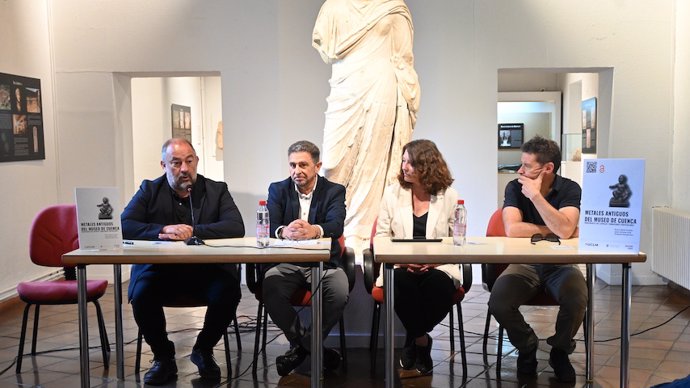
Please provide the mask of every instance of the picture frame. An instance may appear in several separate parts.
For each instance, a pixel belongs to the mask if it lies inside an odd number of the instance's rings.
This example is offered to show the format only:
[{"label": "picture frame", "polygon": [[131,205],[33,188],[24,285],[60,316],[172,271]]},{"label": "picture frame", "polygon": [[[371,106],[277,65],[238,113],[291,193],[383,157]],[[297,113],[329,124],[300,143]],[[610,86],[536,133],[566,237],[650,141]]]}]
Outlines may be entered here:
[{"label": "picture frame", "polygon": [[524,123],[498,123],[498,149],[520,149],[524,141]]},{"label": "picture frame", "polygon": [[596,154],[597,150],[597,97],[593,97],[586,100],[582,101],[581,105],[582,117],[582,154]]},{"label": "picture frame", "polygon": [[191,142],[191,107],[175,104],[171,104],[171,116],[172,138],[182,138],[187,140]]}]

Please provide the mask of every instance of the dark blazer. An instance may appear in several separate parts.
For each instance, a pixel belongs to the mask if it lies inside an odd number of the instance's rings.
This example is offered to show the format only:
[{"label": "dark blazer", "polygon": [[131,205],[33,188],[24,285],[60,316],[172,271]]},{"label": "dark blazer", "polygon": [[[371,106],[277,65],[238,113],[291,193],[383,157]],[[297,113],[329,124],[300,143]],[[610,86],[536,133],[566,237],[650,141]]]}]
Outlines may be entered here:
[{"label": "dark blazer", "polygon": [[[123,234],[123,239],[142,240],[158,240],[158,235],[164,226],[179,223],[175,218],[173,192],[168,183],[165,175],[153,180],[144,180],[139,189],[124,210],[121,217]],[[245,233],[242,217],[228,190],[226,183],[213,181],[198,174],[191,194],[192,198],[195,224],[195,235],[202,239],[243,237]],[[129,289],[130,295],[138,278],[143,272],[156,269],[152,264],[139,264],[132,267]],[[236,268],[232,266],[222,266],[239,279]]]},{"label": "dark blazer", "polygon": [[[324,232],[323,237],[330,237],[332,241],[330,262],[325,265],[332,268],[340,265],[341,248],[338,239],[343,234],[344,222],[346,214],[345,199],[345,187],[339,184],[331,182],[318,175],[315,193],[312,198],[308,222],[313,225],[320,225]],[[268,206],[270,218],[271,236],[275,236],[275,232],[278,227],[287,225],[291,222],[300,218],[300,207],[299,198],[294,183],[290,177],[282,181],[273,183],[269,185]]]}]

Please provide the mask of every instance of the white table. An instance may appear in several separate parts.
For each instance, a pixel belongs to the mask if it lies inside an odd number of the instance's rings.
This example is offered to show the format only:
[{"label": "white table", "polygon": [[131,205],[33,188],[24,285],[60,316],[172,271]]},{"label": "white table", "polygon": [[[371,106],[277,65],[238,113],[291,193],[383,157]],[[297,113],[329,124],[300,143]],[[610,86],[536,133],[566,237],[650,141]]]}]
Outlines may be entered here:
[{"label": "white table", "polygon": [[[63,255],[62,263],[77,266],[80,349],[81,375],[81,387],[89,387],[88,329],[86,291],[86,265],[105,264],[114,265],[115,316],[116,336],[117,378],[124,380],[124,347],[122,323],[122,293],[121,264],[164,264],[217,263],[278,263],[283,262],[316,264],[312,267],[312,279],[320,279],[322,275],[323,263],[330,259],[331,239],[327,238],[308,242],[287,243],[283,240],[271,240],[271,245],[267,248],[257,249],[255,237],[230,239],[206,240],[207,245],[195,246],[188,246],[181,242],[163,242],[135,241],[124,244],[122,249],[114,250],[83,250],[79,249]],[[321,291],[318,281],[312,281],[312,300],[311,387],[321,387],[322,344]]]},{"label": "white table", "polygon": [[[384,264],[384,284],[393,284],[394,280],[393,264],[419,263],[423,257],[425,263],[443,264],[447,263],[526,264],[587,264],[590,269],[592,264],[621,264],[623,269],[622,280],[623,291],[621,313],[621,345],[620,386],[625,388],[629,387],[629,353],[630,331],[629,324],[631,299],[630,266],[632,262],[645,262],[646,253],[626,253],[583,251],[578,249],[578,239],[563,240],[561,245],[545,241],[531,244],[529,238],[485,237],[471,237],[467,239],[467,245],[460,247],[452,245],[452,238],[444,238],[442,243],[400,242],[392,242],[389,237],[375,237],[374,242],[375,261]],[[394,292],[385,292],[385,319],[386,323],[385,340],[385,387],[393,387],[395,367],[393,339],[394,331]],[[591,367],[591,351],[593,344],[593,299],[590,294],[593,287],[593,271],[589,270],[587,278],[588,290],[588,305],[587,324],[590,334],[587,339],[588,363],[585,376],[589,382],[592,378]]]}]

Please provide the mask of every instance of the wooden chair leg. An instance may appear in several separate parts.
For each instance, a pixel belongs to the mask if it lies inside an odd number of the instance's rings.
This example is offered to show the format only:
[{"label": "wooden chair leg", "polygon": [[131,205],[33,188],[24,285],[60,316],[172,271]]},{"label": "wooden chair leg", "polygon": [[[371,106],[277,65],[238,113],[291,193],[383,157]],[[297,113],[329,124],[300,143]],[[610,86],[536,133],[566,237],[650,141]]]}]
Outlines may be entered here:
[{"label": "wooden chair leg", "polygon": [[17,374],[21,373],[21,369],[23,357],[24,344],[25,340],[27,324],[28,319],[28,315],[31,305],[32,304],[27,304],[24,310],[23,315],[21,330],[20,340],[18,350],[16,366],[16,372]]}]

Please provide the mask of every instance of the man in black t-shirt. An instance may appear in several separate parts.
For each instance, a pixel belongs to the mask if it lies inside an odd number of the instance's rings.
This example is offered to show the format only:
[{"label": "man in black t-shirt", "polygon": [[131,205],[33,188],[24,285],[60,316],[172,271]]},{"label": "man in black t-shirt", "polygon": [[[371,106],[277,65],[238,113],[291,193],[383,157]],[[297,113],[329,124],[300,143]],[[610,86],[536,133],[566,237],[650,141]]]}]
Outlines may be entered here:
[{"label": "man in black t-shirt", "polygon": [[[587,303],[587,287],[584,277],[576,265],[555,265],[537,264],[533,265],[511,264],[497,279],[492,289],[489,302],[489,311],[506,331],[511,342],[518,350],[517,373],[524,375],[537,375],[536,353],[539,339],[519,311],[519,307],[544,290],[558,302],[560,307],[556,321],[555,334],[547,339],[547,343],[552,346],[549,361],[558,379],[563,382],[575,382],[575,372],[567,356],[575,350],[574,338],[583,320]],[[505,190],[505,197],[502,216],[507,237],[530,237],[536,234],[554,234],[563,239],[576,237],[580,211],[581,187],[575,182],[555,174],[560,166],[561,155],[559,145],[551,140],[536,136],[521,147],[522,155],[518,178],[508,183]]]}]

